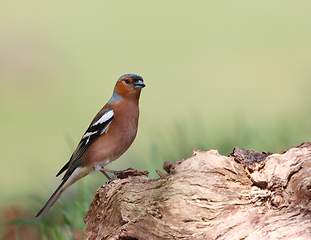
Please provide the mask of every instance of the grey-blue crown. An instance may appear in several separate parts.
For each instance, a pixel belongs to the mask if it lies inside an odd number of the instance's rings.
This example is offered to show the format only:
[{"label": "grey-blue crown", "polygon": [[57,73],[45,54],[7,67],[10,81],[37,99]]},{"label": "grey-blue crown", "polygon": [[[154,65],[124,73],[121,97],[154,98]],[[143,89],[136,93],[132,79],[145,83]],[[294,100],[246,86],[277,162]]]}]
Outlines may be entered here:
[{"label": "grey-blue crown", "polygon": [[125,78],[128,77],[129,77],[134,80],[138,80],[136,81],[141,80],[143,81],[143,78],[140,76],[136,74],[125,74],[123,75],[117,80],[120,81]]}]

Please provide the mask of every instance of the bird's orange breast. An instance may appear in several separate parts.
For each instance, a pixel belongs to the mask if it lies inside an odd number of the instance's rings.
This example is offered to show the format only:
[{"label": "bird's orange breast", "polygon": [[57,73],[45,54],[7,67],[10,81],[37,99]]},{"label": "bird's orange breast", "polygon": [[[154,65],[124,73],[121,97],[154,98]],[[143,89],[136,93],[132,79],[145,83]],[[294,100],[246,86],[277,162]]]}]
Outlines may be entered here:
[{"label": "bird's orange breast", "polygon": [[138,124],[139,111],[138,102],[128,100],[126,101],[123,100],[117,103],[111,103],[114,113],[114,118],[111,123],[106,133],[102,134],[86,151],[83,155],[81,159],[84,166],[94,165],[99,163],[103,166],[110,162],[115,160],[121,156],[130,146],[133,142],[136,136]]}]

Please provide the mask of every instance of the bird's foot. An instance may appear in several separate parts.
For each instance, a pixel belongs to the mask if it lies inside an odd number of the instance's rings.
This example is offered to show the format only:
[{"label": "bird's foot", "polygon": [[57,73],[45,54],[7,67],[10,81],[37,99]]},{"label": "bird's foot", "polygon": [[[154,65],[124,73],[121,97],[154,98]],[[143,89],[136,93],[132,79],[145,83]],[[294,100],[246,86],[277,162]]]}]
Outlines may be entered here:
[{"label": "bird's foot", "polygon": [[[129,168],[124,170],[116,171],[103,168],[99,169],[99,171],[101,171],[108,179],[109,180],[105,183],[108,184],[112,181],[117,177],[120,178],[124,178],[124,176],[127,171],[134,170],[133,168]],[[106,172],[112,173],[115,174],[111,177],[109,177],[109,176]]]}]

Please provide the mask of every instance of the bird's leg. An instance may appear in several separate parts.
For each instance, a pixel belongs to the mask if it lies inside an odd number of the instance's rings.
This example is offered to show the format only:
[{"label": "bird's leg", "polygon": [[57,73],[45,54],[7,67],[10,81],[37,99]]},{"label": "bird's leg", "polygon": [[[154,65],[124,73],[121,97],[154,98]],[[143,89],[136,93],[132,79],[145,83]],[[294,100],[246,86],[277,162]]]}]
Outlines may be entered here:
[{"label": "bird's leg", "polygon": [[[100,168],[99,171],[101,171],[108,179],[107,184],[108,184],[113,180],[121,173],[123,173],[129,170],[134,170],[133,168],[129,168],[124,170],[116,171],[103,168]],[[110,178],[106,172],[109,172],[115,174]]]},{"label": "bird's leg", "polygon": [[123,173],[130,170],[135,170],[133,168],[129,168],[124,170],[116,171],[103,168],[100,168],[100,171],[103,173],[107,172],[112,173],[116,175],[121,174],[119,173]]},{"label": "bird's leg", "polygon": [[111,179],[108,174],[107,174],[105,170],[107,169],[102,168],[98,170],[103,173],[107,178],[108,180],[112,180]]}]

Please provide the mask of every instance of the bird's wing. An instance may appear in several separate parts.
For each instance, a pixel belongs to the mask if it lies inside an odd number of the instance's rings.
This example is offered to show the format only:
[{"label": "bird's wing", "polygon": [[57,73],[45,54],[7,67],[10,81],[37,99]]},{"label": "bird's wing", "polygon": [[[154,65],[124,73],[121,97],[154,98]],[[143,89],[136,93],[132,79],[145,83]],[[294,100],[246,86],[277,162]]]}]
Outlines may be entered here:
[{"label": "bird's wing", "polygon": [[[114,114],[113,109],[109,108],[108,109],[104,109],[97,114],[99,115],[96,116],[91,124],[82,137],[76,149],[73,153],[70,159],[66,164],[58,173],[56,176],[58,176],[62,173],[67,169],[68,169],[66,173],[63,178],[63,179],[68,175],[70,175],[73,170],[80,165],[78,161],[83,154],[99,136],[103,134],[107,131],[110,124],[114,117]],[[75,166],[74,169],[71,169],[72,166]]]}]

